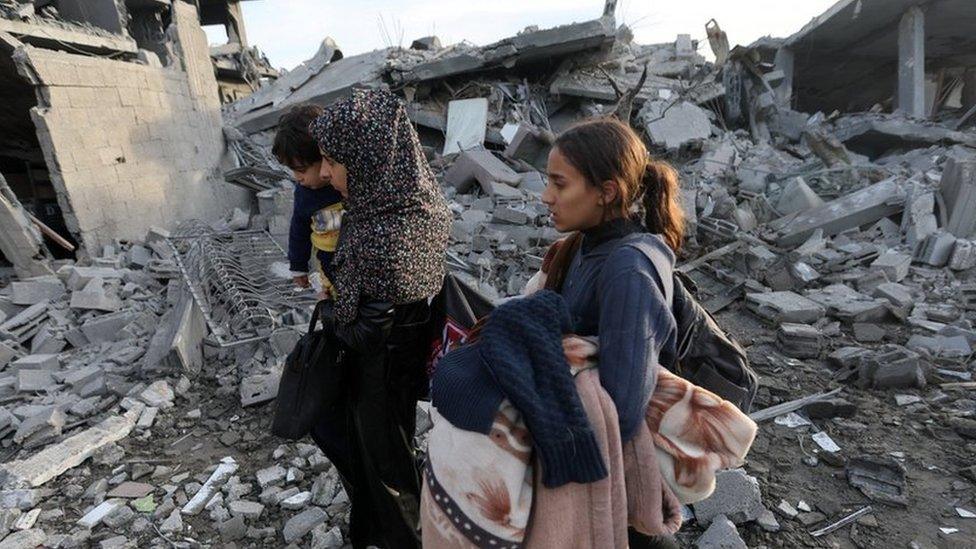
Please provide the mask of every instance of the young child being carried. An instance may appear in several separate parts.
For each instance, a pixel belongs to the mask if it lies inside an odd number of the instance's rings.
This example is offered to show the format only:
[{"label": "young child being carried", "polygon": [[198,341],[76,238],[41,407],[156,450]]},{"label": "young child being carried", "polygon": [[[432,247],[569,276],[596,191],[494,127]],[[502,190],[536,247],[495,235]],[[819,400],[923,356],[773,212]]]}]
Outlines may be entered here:
[{"label": "young child being carried", "polygon": [[324,160],[316,143],[309,133],[309,124],[324,112],[320,106],[307,104],[294,107],[280,118],[272,150],[278,161],[291,169],[296,183],[294,193],[294,207],[290,225],[288,244],[288,257],[292,274],[297,285],[304,288],[309,287],[309,262],[314,248],[322,273],[323,291],[326,297],[333,297],[334,289],[332,282],[332,260],[336,250],[343,212],[342,196],[331,184],[327,169],[323,175],[322,165]]}]

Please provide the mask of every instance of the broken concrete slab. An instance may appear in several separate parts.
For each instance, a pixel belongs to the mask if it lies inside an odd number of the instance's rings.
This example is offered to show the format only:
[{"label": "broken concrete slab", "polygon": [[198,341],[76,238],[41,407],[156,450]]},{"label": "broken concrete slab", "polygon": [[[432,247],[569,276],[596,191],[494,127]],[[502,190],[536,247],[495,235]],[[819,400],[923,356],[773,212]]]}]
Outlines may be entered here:
[{"label": "broken concrete slab", "polygon": [[26,459],[9,462],[0,466],[0,471],[6,472],[5,486],[25,486],[38,487],[68,470],[82,463],[100,449],[125,437],[130,433],[142,411],[142,406],[138,406],[121,415],[112,416],[91,427],[41,451]]},{"label": "broken concrete slab", "polygon": [[976,161],[967,159],[963,160],[950,156],[945,165],[943,172],[940,189],[941,196],[948,211],[948,222],[945,227],[948,232],[960,238],[971,238],[976,232]]},{"label": "broken concrete slab", "polygon": [[272,373],[248,376],[242,379],[240,385],[240,394],[242,406],[250,406],[266,402],[275,398],[277,394],[280,374]]},{"label": "broken concrete slab", "polygon": [[28,306],[47,301],[55,301],[67,292],[63,283],[54,275],[45,276],[25,279],[19,281],[15,281],[10,284],[11,292],[11,301],[15,304]]},{"label": "broken concrete slab", "polygon": [[485,139],[488,115],[488,98],[474,98],[473,99],[453,100],[448,103],[447,127],[445,134],[445,143],[442,154],[447,155],[470,149],[483,147]]},{"label": "broken concrete slab", "polygon": [[41,528],[32,528],[25,530],[19,531],[12,533],[4,538],[0,543],[0,549],[32,549],[43,545],[48,538],[47,534]]},{"label": "broken concrete slab", "polygon": [[809,187],[803,178],[799,177],[794,177],[786,183],[776,204],[776,210],[782,215],[794,214],[806,211],[824,205],[824,201]]},{"label": "broken concrete slab", "polygon": [[976,242],[971,240],[957,239],[956,243],[949,261],[949,268],[955,271],[964,271],[976,267]]},{"label": "broken concrete slab", "polygon": [[61,369],[61,364],[59,355],[55,354],[32,354],[16,360],[11,363],[8,371],[15,373],[21,370],[38,370],[57,371]]},{"label": "broken concrete slab", "polygon": [[705,110],[691,103],[683,101],[652,101],[645,104],[638,114],[638,118],[651,141],[655,144],[674,151],[690,141],[707,139],[711,134],[711,122]]},{"label": "broken concrete slab", "polygon": [[401,81],[407,83],[426,81],[501,67],[509,68],[545,59],[549,60],[588,50],[595,50],[613,41],[616,31],[616,25],[613,17],[604,17],[599,19],[552,28],[527,32],[475,49],[460,48],[457,52],[413,67],[400,75],[393,75]]},{"label": "broken concrete slab", "polygon": [[884,345],[875,352],[860,358],[858,366],[858,385],[862,387],[869,387],[881,389],[898,388],[924,387],[926,382],[923,368],[918,354],[904,347],[897,345]]},{"label": "broken concrete slab", "polygon": [[45,321],[49,318],[49,303],[45,301],[31,306],[18,313],[0,325],[0,340],[4,339],[13,340],[19,344],[24,344],[36,335]]},{"label": "broken concrete slab", "polygon": [[951,130],[939,125],[913,121],[902,117],[877,115],[871,116],[853,115],[842,118],[835,123],[834,135],[852,151],[862,154],[874,159],[895,148],[901,149],[924,148],[937,144],[961,144],[976,148],[976,137],[968,133]]},{"label": "broken concrete slab", "polygon": [[747,549],[747,546],[740,536],[734,524],[724,515],[719,515],[712,521],[710,525],[700,537],[695,542],[695,549]]},{"label": "broken concrete slab", "polygon": [[51,390],[58,386],[49,370],[36,370],[22,369],[17,372],[16,377],[16,391],[22,393],[30,393]]},{"label": "broken concrete slab", "polygon": [[66,416],[60,407],[51,406],[46,409],[27,418],[22,422],[13,438],[14,442],[19,444],[31,437],[39,433],[48,434],[55,436],[60,435],[65,424]]},{"label": "broken concrete slab", "polygon": [[813,301],[791,291],[751,294],[746,294],[746,304],[747,308],[761,318],[776,324],[785,322],[798,323],[814,323],[825,315],[825,308]]},{"label": "broken concrete slab", "polygon": [[890,178],[797,215],[785,217],[770,223],[770,227],[778,232],[777,244],[784,248],[801,244],[818,229],[822,229],[826,236],[836,235],[844,231],[873,223],[884,217],[898,213],[904,208],[905,192],[897,178]]},{"label": "broken concrete slab", "polygon": [[144,402],[149,406],[164,409],[172,407],[175,394],[167,381],[160,380],[153,383],[139,394],[139,399]]},{"label": "broken concrete slab", "polygon": [[824,342],[820,330],[812,326],[806,324],[784,323],[779,326],[777,333],[777,345],[785,355],[795,358],[814,358],[819,357]]},{"label": "broken concrete slab", "polygon": [[943,267],[948,263],[952,255],[957,240],[955,236],[941,230],[931,234],[923,240],[917,248],[913,257],[914,261],[935,267]]},{"label": "broken concrete slab", "polygon": [[911,264],[913,258],[909,255],[892,250],[888,250],[871,263],[870,267],[884,272],[889,282],[901,282],[908,274]]},{"label": "broken concrete slab", "polygon": [[85,286],[95,278],[99,278],[105,281],[116,280],[120,280],[125,276],[125,271],[109,267],[86,267],[71,265],[59,269],[58,275],[66,284],[68,289],[72,291],[82,290]]},{"label": "broken concrete slab", "polygon": [[70,307],[74,309],[87,310],[96,310],[106,312],[111,312],[118,311],[122,306],[122,302],[120,298],[113,293],[108,291],[103,280],[99,278],[93,278],[82,290],[72,292]]},{"label": "broken concrete slab", "polygon": [[311,507],[291,518],[285,523],[282,533],[285,543],[291,543],[296,542],[302,538],[318,525],[323,523],[328,518],[328,514],[319,507]]},{"label": "broken concrete slab", "polygon": [[516,188],[521,182],[522,177],[490,151],[483,149],[464,150],[444,176],[444,181],[462,193],[467,192],[472,188],[475,182],[479,183],[486,192],[490,191],[490,185],[497,183],[504,183]]},{"label": "broken concrete slab", "polygon": [[525,124],[521,124],[505,150],[504,156],[511,159],[522,160],[540,170],[546,170],[549,152],[551,151],[553,136],[545,136],[543,130]]},{"label": "broken concrete slab", "polygon": [[727,516],[733,523],[738,524],[756,520],[765,509],[762,503],[758,480],[747,474],[742,468],[719,471],[716,476],[716,484],[715,489],[711,496],[692,505],[696,518],[701,525],[708,525],[721,516]]},{"label": "broken concrete slab", "polygon": [[162,328],[155,333],[145,357],[145,364],[147,368],[175,369],[193,376],[200,371],[204,361],[203,352],[204,339],[209,332],[202,311],[189,291],[182,291],[176,306],[165,314],[162,321]]},{"label": "broken concrete slab", "polygon": [[879,320],[884,320],[888,312],[884,301],[870,297],[855,290],[844,284],[835,284],[816,290],[806,291],[806,297],[824,307],[828,314],[846,322],[863,322]]}]

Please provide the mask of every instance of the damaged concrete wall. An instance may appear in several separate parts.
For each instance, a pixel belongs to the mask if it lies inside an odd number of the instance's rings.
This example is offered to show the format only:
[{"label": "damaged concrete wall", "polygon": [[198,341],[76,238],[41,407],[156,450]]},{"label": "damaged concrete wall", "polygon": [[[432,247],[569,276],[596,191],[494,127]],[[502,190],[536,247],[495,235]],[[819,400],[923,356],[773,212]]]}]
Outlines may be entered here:
[{"label": "damaged concrete wall", "polygon": [[178,47],[178,62],[166,68],[29,47],[21,48],[16,55],[20,70],[39,90],[39,106],[31,112],[68,227],[91,250],[114,239],[142,239],[150,226],[171,227],[188,218],[211,218],[230,208],[247,203],[246,193],[219,182],[218,167],[223,149],[220,107],[206,36],[199,24],[194,6],[174,1],[170,35]]}]

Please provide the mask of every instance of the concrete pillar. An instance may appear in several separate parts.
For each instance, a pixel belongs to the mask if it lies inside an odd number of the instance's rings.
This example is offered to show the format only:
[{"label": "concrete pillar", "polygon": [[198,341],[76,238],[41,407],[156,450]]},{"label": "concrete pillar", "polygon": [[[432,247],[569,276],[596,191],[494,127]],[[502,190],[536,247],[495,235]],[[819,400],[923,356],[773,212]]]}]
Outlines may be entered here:
[{"label": "concrete pillar", "polygon": [[245,29],[243,12],[239,1],[235,0],[227,3],[227,21],[226,28],[229,40],[231,43],[235,42],[240,44],[244,48],[248,48],[248,42]]},{"label": "concrete pillar", "polygon": [[617,4],[617,0],[605,0],[605,7],[603,15],[605,16],[614,17],[616,12]]},{"label": "concrete pillar", "polygon": [[777,104],[785,106],[791,106],[792,102],[794,74],[794,54],[791,49],[784,47],[777,50],[774,61],[777,70],[783,71],[783,80],[776,89]]},{"label": "concrete pillar", "polygon": [[899,27],[898,43],[899,53],[897,100],[897,109],[917,118],[925,118],[925,42],[924,13],[919,7],[913,6],[903,14]]},{"label": "concrete pillar", "polygon": [[975,106],[976,106],[976,68],[967,68],[964,74],[963,81],[963,87],[961,101],[963,110],[966,111]]}]

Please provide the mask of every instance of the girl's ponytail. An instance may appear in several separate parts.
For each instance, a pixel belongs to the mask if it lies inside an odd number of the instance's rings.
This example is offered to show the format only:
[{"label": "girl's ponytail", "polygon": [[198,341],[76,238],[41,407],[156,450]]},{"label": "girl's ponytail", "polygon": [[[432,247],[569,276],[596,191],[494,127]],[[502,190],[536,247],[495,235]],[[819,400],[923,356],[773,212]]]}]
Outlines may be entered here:
[{"label": "girl's ponytail", "polygon": [[680,203],[680,189],[678,175],[674,168],[665,162],[648,159],[642,179],[643,193],[642,199],[645,215],[645,225],[648,232],[660,234],[675,253],[678,253],[683,243],[685,222],[683,210]]}]

